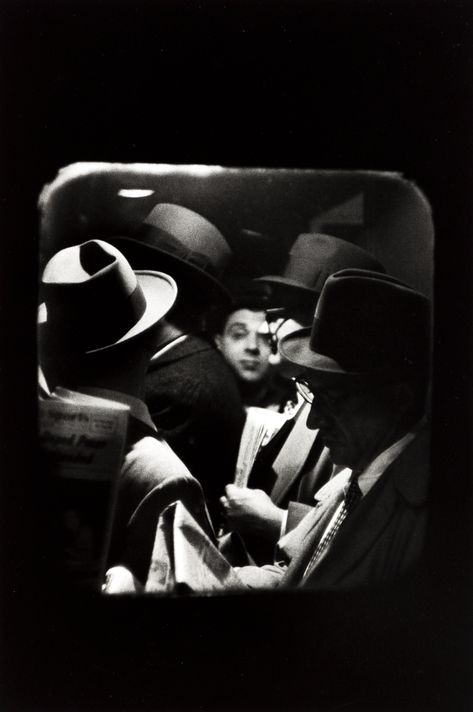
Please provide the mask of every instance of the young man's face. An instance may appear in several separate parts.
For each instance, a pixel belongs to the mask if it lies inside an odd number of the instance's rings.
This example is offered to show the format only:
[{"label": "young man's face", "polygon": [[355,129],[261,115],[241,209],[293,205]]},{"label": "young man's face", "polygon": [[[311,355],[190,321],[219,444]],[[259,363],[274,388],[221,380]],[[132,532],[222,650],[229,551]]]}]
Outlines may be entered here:
[{"label": "young man's face", "polygon": [[270,334],[264,311],[255,311],[247,309],[239,309],[231,314],[227,319],[222,334],[216,336],[216,342],[224,357],[240,379],[249,383],[255,383],[263,379],[268,373],[270,366],[269,358],[271,353],[271,341]]}]

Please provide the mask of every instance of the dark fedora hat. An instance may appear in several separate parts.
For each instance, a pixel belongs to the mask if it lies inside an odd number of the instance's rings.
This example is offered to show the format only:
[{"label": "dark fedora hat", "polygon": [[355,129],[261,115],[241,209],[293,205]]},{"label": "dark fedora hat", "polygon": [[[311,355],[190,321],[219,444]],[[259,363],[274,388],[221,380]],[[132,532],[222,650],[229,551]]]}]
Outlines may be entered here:
[{"label": "dark fedora hat", "polygon": [[38,310],[39,326],[62,338],[74,350],[81,353],[92,353],[108,349],[138,336],[154,326],[171,308],[177,296],[177,285],[169,275],[152,271],[134,271],[122,253],[114,246],[101,240],[92,240],[60,251],[50,259],[43,272],[41,286],[44,299]]},{"label": "dark fedora hat", "polygon": [[134,269],[147,269],[156,267],[170,273],[176,280],[180,289],[188,286],[196,288],[196,298],[205,298],[206,294],[230,299],[229,293],[220,281],[233,253],[224,237],[216,227],[205,218],[192,210],[176,204],[161,203],[156,205],[132,236],[127,238],[115,238],[111,240],[125,255]]},{"label": "dark fedora hat", "polygon": [[427,371],[430,349],[430,302],[426,297],[402,282],[385,274],[366,270],[347,269],[337,272],[327,279],[318,302],[312,327],[299,330],[283,338],[278,346],[282,356],[293,364],[309,369],[324,381],[333,380],[388,379],[402,375],[411,376]]},{"label": "dark fedora hat", "polygon": [[297,292],[299,297],[318,297],[327,278],[335,272],[350,268],[370,270],[384,273],[384,267],[377,259],[364,249],[354,244],[330,235],[318,233],[304,233],[299,235],[291,248],[288,261],[281,276],[273,275],[260,277],[256,279],[270,284],[279,293]]}]

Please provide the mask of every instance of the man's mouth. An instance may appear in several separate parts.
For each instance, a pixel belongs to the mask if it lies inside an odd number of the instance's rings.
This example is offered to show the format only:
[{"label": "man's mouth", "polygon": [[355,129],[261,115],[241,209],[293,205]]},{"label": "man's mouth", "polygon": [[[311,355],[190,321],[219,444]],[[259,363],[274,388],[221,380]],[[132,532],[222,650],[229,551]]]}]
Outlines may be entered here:
[{"label": "man's mouth", "polygon": [[333,435],[322,429],[319,429],[319,432],[320,436],[324,442],[327,446],[332,443],[332,445],[335,441]]},{"label": "man's mouth", "polygon": [[259,362],[254,360],[241,360],[240,363],[243,369],[251,371],[256,371],[259,367]]}]

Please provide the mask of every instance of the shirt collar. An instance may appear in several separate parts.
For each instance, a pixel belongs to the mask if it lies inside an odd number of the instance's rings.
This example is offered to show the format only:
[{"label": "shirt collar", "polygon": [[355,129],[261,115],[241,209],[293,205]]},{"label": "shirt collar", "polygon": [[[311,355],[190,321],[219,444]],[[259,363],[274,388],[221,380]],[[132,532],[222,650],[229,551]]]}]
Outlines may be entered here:
[{"label": "shirt collar", "polygon": [[80,391],[73,391],[60,387],[55,388],[54,394],[60,397],[69,398],[73,397],[76,402],[86,404],[89,400],[89,396],[107,399],[129,406],[130,410],[130,416],[144,423],[154,430],[157,430],[152,420],[147,407],[142,400],[128,394],[113,390],[95,387],[80,386]]},{"label": "shirt collar", "polygon": [[184,341],[188,338],[188,334],[184,334],[174,338],[169,342],[160,347],[158,351],[152,355],[151,362],[163,355],[176,346]]}]

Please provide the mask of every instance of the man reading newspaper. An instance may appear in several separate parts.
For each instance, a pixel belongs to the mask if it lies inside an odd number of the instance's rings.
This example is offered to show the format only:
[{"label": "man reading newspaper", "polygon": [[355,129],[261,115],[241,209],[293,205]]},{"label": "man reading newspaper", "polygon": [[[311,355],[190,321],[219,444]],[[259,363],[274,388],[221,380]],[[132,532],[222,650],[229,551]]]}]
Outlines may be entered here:
[{"label": "man reading newspaper", "polygon": [[333,461],[344,468],[316,493],[313,507],[297,526],[277,543],[274,565],[231,568],[183,505],[171,505],[161,516],[145,590],[209,590],[235,588],[303,587],[313,589],[344,589],[387,582],[409,571],[422,554],[426,526],[429,442],[425,416],[429,374],[430,335],[430,304],[427,298],[400,281],[380,273],[356,269],[337,272],[327,280],[316,309],[313,325],[285,337],[279,346],[282,356],[300,367],[299,390],[311,406],[306,426],[319,429]]}]

